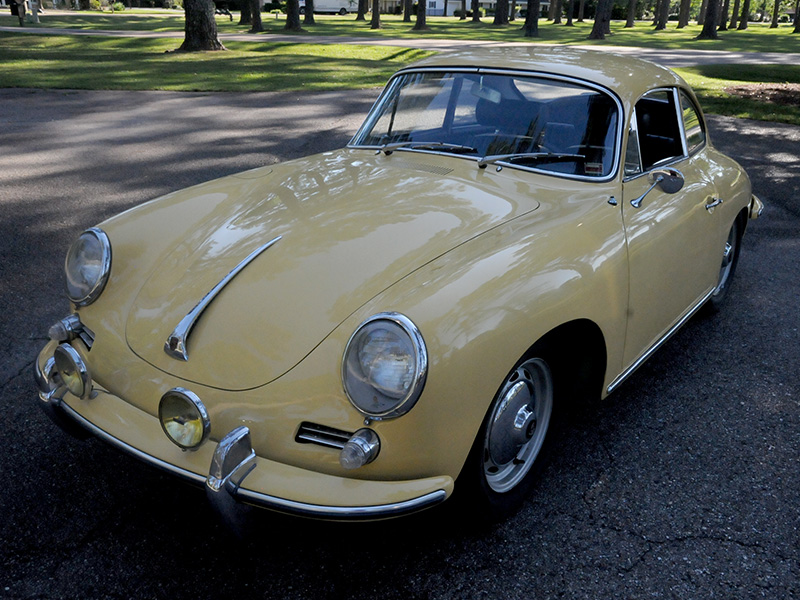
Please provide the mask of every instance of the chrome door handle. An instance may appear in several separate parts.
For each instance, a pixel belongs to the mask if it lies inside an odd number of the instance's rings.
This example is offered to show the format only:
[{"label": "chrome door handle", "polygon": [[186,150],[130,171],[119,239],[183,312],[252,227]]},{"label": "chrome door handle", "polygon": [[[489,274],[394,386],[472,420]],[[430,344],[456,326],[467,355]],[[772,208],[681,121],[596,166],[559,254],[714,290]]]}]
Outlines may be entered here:
[{"label": "chrome door handle", "polygon": [[705,207],[709,212],[713,212],[713,210],[716,206],[720,205],[725,201],[721,198],[714,197],[711,202],[706,204]]}]

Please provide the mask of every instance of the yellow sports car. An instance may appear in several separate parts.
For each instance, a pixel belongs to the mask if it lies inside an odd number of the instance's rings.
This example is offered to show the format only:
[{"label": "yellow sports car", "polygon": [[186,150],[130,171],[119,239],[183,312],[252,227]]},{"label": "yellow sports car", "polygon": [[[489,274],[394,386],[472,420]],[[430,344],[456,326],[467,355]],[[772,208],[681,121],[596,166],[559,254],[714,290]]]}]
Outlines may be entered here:
[{"label": "yellow sports car", "polygon": [[126,212],[82,233],[67,254],[65,271],[72,313],[55,324],[35,366],[41,404],[65,429],[92,433],[130,454],[206,487],[210,499],[224,515],[235,516],[243,503],[329,520],[395,517],[441,503],[455,492],[481,517],[501,518],[514,512],[534,483],[553,414],[568,401],[609,395],[700,308],[718,309],[728,296],[747,222],[763,210],[742,167],[713,148],[697,99],[684,81],[670,70],[640,60],[568,48],[505,48],[442,54],[396,73],[346,148],[238,174],[173,193]]}]

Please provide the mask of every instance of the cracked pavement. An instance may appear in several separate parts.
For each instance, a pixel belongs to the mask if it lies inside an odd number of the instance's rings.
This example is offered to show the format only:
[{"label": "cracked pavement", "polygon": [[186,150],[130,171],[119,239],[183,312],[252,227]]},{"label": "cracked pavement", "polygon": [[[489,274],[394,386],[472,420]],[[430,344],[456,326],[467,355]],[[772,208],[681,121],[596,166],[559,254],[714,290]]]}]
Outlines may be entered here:
[{"label": "cracked pavement", "polygon": [[88,92],[0,89],[0,278],[1,282],[0,393],[3,486],[0,490],[0,598],[285,598],[289,599],[375,597],[390,599],[537,598],[794,598],[800,595],[800,511],[797,504],[800,475],[798,267],[800,263],[800,128],[711,116],[711,140],[745,166],[768,210],[748,230],[729,303],[717,317],[696,317],[609,399],[573,411],[556,432],[552,452],[537,488],[517,516],[490,529],[459,521],[443,509],[392,523],[347,525],[311,522],[260,513],[243,540],[230,535],[215,519],[202,493],[94,440],[80,441],[63,434],[39,411],[30,368],[51,324],[67,313],[61,268],[67,247],[80,231],[122,210],[169,191],[240,170],[341,146],[348,140],[377,94],[376,90],[337,93],[187,94],[164,92]]}]

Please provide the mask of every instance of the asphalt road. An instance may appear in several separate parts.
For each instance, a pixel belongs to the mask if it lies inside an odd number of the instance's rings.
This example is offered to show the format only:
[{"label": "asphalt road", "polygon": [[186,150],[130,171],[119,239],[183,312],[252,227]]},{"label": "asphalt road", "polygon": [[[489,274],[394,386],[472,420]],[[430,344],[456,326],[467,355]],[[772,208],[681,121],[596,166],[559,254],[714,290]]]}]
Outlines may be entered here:
[{"label": "asphalt road", "polygon": [[0,90],[0,412],[0,597],[53,599],[350,598],[412,599],[667,598],[794,598],[800,595],[800,458],[798,270],[800,263],[800,128],[712,117],[711,138],[746,167],[768,211],[749,228],[728,307],[715,318],[695,318],[609,399],[580,409],[557,433],[557,449],[533,495],[514,519],[489,529],[453,520],[445,510],[386,524],[338,525],[259,514],[244,540],[231,536],[215,520],[203,494],[95,440],[77,441],[58,431],[38,409],[30,368],[50,324],[67,313],[62,274],[63,254],[78,232],[106,217],[165,192],[225,174],[342,145],[354,131],[376,91],[309,94],[205,94]]}]

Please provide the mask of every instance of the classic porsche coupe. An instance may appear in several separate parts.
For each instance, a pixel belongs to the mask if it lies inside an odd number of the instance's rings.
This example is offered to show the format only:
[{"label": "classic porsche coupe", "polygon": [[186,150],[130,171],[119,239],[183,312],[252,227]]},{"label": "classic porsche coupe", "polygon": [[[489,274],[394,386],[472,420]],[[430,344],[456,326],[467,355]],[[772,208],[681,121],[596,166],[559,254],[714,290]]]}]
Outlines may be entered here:
[{"label": "classic porsche coupe", "polygon": [[35,366],[41,404],[64,429],[91,433],[132,455],[205,487],[213,504],[228,515],[243,503],[306,516],[334,519],[373,519],[397,516],[435,505],[456,493],[481,517],[502,518],[516,509],[535,482],[553,411],[575,399],[600,398],[612,392],[699,309],[717,310],[728,296],[746,225],[763,210],[743,169],[712,146],[701,109],[690,87],[672,71],[637,59],[575,49],[538,47],[456,52],[430,58],[395,74],[346,148],[238,174],[176,192],[128,211],[82,233],[67,254],[65,269],[71,314],[55,324]]}]

